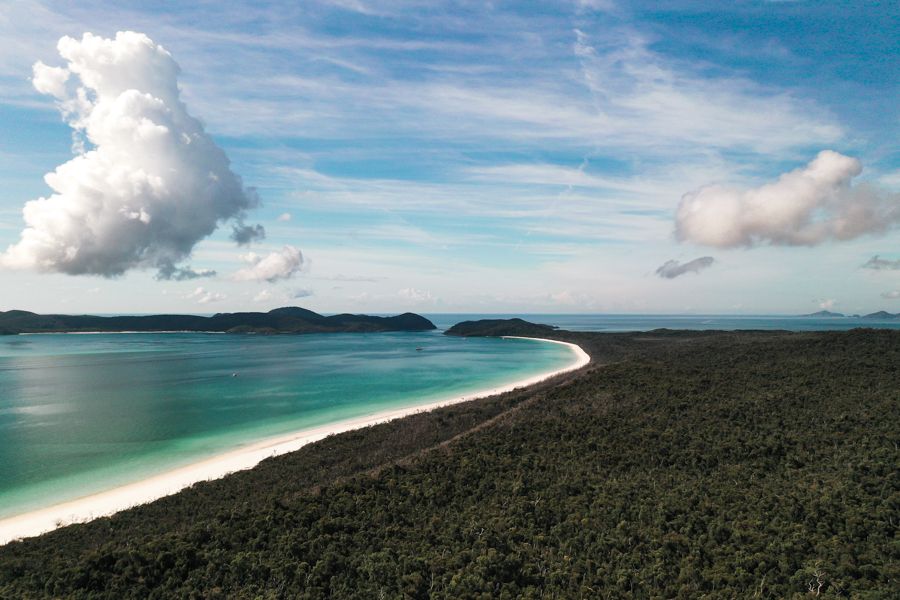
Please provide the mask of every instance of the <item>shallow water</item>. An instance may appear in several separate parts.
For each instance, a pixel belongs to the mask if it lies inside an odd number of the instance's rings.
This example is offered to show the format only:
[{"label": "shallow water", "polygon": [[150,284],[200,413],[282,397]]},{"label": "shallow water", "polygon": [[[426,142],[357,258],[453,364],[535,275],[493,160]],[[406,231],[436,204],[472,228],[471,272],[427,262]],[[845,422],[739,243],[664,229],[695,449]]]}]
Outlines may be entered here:
[{"label": "shallow water", "polygon": [[0,517],[9,516],[131,482],[264,438],[392,408],[415,405],[486,389],[566,366],[574,360],[570,350],[561,345],[525,340],[447,338],[439,332],[268,336],[184,333],[56,334],[0,337]]}]

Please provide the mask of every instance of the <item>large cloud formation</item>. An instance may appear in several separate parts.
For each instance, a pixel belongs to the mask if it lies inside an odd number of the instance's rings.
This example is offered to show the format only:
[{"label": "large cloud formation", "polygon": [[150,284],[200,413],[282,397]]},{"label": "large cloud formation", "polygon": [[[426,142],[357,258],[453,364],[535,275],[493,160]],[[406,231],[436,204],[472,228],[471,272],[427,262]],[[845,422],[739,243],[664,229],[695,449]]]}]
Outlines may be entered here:
[{"label": "large cloud formation", "polygon": [[715,262],[713,257],[709,256],[705,256],[694,259],[683,264],[676,260],[668,260],[656,270],[656,274],[663,278],[672,279],[691,272],[696,273],[711,266]]},{"label": "large cloud formation", "polygon": [[175,266],[189,257],[194,246],[226,221],[234,221],[233,239],[244,244],[263,235],[262,227],[244,226],[245,211],[259,204],[256,196],[229,167],[229,160],[180,100],[177,79],[180,69],[167,50],[139,32],[118,32],[113,40],[85,33],[81,40],[63,36],[57,46],[65,67],[51,67],[39,62],[34,66],[33,86],[40,92],[54,96],[66,120],[75,132],[77,156],[44,177],[53,194],[26,203],[22,213],[26,224],[19,242],[10,246],[0,259],[5,266],[76,275],[86,274],[115,277],[131,269],[158,269],[158,278],[189,279],[213,274]]},{"label": "large cloud formation", "polygon": [[896,225],[900,218],[900,194],[891,193],[866,184],[852,185],[852,179],[862,172],[861,161],[826,149],[805,167],[783,174],[776,181],[757,188],[742,190],[717,185],[707,186],[685,194],[682,198],[676,213],[676,235],[681,240],[719,248],[748,247],[766,243],[774,245],[815,245],[828,240],[849,240],[866,234],[883,232]]}]

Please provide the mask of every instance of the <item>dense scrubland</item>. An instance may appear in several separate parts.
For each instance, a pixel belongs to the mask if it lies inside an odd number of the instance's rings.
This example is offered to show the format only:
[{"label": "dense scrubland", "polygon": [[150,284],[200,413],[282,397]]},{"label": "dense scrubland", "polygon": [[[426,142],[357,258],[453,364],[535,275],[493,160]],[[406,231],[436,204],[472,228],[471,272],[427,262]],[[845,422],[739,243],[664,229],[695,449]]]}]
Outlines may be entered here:
[{"label": "dense scrubland", "polygon": [[583,346],[595,360],[585,369],[530,389],[463,404],[333,437],[257,467],[120,514],[0,548],[0,597],[361,598],[897,598],[900,591],[900,418],[900,332],[857,330],[844,333],[741,332],[733,333],[659,331],[640,334],[544,333]]}]

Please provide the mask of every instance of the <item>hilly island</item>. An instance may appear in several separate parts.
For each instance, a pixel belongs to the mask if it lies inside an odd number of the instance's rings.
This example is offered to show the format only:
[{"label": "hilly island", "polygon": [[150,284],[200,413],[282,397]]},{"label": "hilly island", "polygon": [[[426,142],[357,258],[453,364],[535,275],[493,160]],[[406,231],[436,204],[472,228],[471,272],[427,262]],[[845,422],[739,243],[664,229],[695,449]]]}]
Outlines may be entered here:
[{"label": "hilly island", "polygon": [[406,331],[428,331],[436,328],[432,322],[420,315],[409,313],[388,317],[350,314],[326,316],[298,307],[281,307],[265,313],[255,312],[219,313],[210,317],[193,315],[94,316],[90,315],[63,315],[59,314],[43,315],[21,310],[0,311],[0,334],[36,333],[97,332],[165,332],[171,331],[198,332],[254,333],[270,334],[285,333],[292,334],[315,333],[360,333]]}]

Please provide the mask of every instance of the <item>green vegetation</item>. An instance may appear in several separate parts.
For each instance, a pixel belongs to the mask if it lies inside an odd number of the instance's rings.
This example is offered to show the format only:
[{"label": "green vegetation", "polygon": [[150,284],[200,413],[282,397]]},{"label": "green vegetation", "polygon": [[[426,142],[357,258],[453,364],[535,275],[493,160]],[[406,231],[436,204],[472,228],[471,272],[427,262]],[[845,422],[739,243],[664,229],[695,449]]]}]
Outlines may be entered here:
[{"label": "green vegetation", "polygon": [[466,337],[477,336],[510,336],[533,337],[546,337],[553,334],[558,329],[554,326],[533,323],[517,318],[511,319],[489,319],[474,321],[465,321],[457,324],[445,331],[445,335]]},{"label": "green vegetation", "polygon": [[553,337],[579,343],[595,360],[583,370],[527,390],[455,406],[331,438],[255,468],[118,515],[0,548],[0,597],[207,598],[398,598],[896,598],[900,589],[900,418],[900,331],[855,330],[847,333],[679,332],[661,331],[631,334],[553,333]]},{"label": "green vegetation", "polygon": [[343,314],[327,317],[299,307],[284,307],[264,313],[253,312],[235,313],[220,313],[210,317],[191,315],[160,315],[103,317],[88,315],[40,315],[26,311],[14,310],[0,313],[0,333],[38,333],[92,331],[114,332],[129,331],[182,331],[274,334],[279,333],[312,333],[412,331],[432,330],[436,328],[428,319],[412,313],[389,317]]}]

